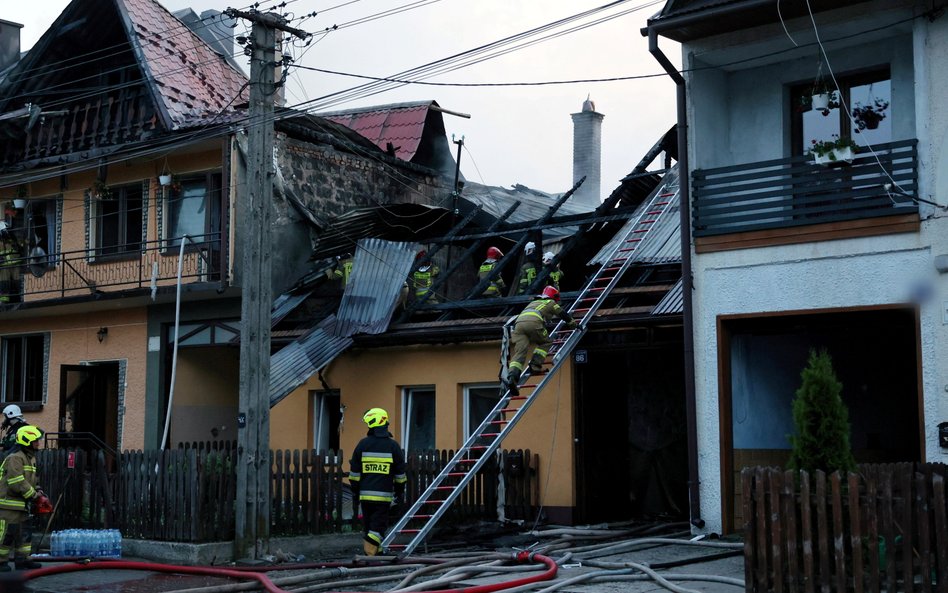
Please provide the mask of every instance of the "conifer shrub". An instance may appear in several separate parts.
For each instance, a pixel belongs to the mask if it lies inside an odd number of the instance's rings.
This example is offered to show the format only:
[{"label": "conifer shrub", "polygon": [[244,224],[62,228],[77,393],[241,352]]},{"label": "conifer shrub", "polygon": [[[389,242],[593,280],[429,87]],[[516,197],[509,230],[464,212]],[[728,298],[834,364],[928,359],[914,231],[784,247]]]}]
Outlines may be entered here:
[{"label": "conifer shrub", "polygon": [[851,472],[856,467],[850,444],[850,427],[847,409],[841,398],[842,384],[836,377],[831,358],[826,349],[819,352],[811,349],[807,365],[801,373],[802,383],[796,394],[792,407],[796,435],[789,435],[792,451],[788,467],[796,470],[833,472],[838,470]]}]

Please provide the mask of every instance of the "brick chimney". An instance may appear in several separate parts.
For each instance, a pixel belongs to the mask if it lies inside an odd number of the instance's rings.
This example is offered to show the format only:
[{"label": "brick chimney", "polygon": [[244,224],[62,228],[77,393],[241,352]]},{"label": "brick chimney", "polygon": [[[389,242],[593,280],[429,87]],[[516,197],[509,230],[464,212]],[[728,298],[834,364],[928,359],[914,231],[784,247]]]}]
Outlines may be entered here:
[{"label": "brick chimney", "polygon": [[18,61],[20,56],[20,30],[24,26],[21,24],[4,20],[0,20],[0,71],[4,70]]},{"label": "brick chimney", "polygon": [[574,126],[573,133],[573,184],[585,176],[586,180],[571,199],[574,204],[587,206],[593,209],[601,204],[601,125],[604,115],[595,111],[595,103],[588,98],[583,104],[581,112],[571,114]]}]

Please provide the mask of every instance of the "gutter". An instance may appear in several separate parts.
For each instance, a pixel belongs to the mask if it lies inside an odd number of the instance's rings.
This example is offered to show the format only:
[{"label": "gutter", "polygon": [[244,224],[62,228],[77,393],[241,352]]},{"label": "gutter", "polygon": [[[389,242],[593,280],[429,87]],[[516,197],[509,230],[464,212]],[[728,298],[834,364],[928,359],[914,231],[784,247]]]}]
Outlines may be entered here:
[{"label": "gutter", "polygon": [[684,357],[688,458],[690,523],[700,530],[706,523],[700,518],[701,508],[700,503],[697,437],[693,307],[692,300],[693,284],[691,253],[690,198],[690,173],[688,159],[686,97],[685,79],[658,46],[658,30],[652,27],[648,28],[649,51],[667,72],[677,86],[677,125],[679,188],[680,192],[681,260],[682,270]]},{"label": "gutter", "polygon": [[649,37],[649,51],[654,55],[662,52],[657,47],[657,43],[653,45],[652,35],[666,31],[699,23],[706,23],[710,20],[725,18],[732,16],[733,14],[750,10],[774,6],[774,0],[750,0],[750,1],[701,9],[696,9],[692,12],[664,18],[650,19],[646,27],[640,29],[641,35]]}]

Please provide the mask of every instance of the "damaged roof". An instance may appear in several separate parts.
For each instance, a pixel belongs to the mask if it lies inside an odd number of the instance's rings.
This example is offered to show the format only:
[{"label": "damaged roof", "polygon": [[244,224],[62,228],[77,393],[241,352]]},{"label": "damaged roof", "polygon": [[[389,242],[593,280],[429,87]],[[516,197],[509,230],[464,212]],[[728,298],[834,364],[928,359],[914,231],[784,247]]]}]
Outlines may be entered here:
[{"label": "damaged roof", "polygon": [[336,316],[330,315],[316,327],[271,356],[270,364],[269,396],[271,408],[305,382],[313,375],[321,370],[339,355],[351,346],[353,342],[352,338],[335,336]]},{"label": "damaged roof", "polygon": [[222,112],[234,111],[235,105],[246,102],[247,77],[233,66],[196,34],[155,0],[114,0],[124,15],[129,39],[142,59],[141,65],[163,109],[172,130],[200,124]]},{"label": "damaged roof", "polygon": [[414,261],[418,248],[416,243],[395,242],[378,239],[364,239],[359,241],[353,261],[353,267],[337,315],[336,334],[346,337],[361,333],[376,334],[386,330]]},{"label": "damaged roof", "polygon": [[318,114],[324,118],[352,129],[370,140],[384,151],[390,152],[390,144],[394,155],[403,160],[412,161],[424,135],[429,109],[438,103],[432,101],[413,102],[393,104],[356,109],[323,113]]}]

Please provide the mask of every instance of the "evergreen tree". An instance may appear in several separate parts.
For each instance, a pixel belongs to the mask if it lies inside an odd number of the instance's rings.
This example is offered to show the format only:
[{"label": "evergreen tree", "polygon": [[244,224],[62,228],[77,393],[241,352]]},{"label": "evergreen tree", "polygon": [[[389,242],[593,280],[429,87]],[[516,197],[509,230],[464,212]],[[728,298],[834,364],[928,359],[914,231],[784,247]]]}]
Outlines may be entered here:
[{"label": "evergreen tree", "polygon": [[793,469],[812,471],[819,469],[828,472],[840,470],[849,471],[856,469],[850,445],[850,428],[847,409],[841,398],[842,385],[837,378],[833,369],[830,355],[824,350],[818,352],[811,350],[808,363],[801,373],[802,383],[793,402],[793,418],[797,434],[789,436],[793,451],[788,465]]}]

